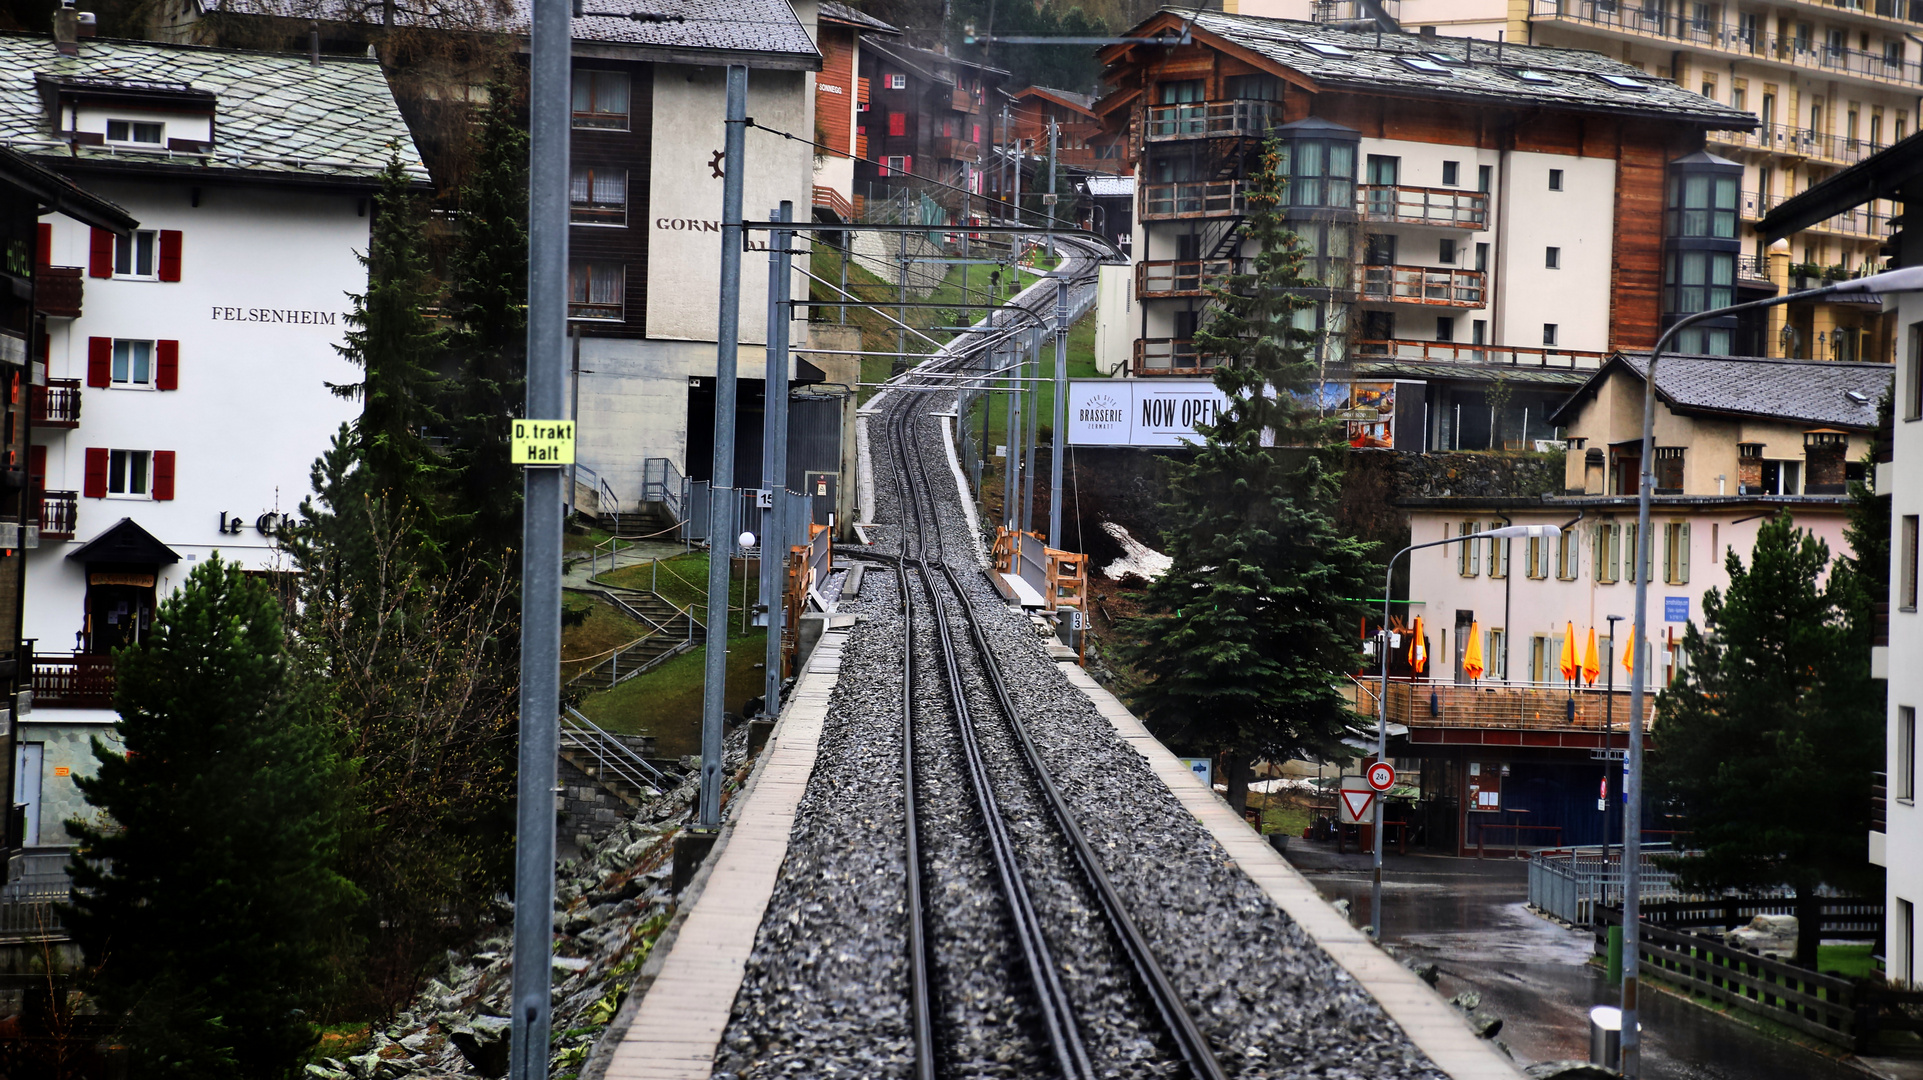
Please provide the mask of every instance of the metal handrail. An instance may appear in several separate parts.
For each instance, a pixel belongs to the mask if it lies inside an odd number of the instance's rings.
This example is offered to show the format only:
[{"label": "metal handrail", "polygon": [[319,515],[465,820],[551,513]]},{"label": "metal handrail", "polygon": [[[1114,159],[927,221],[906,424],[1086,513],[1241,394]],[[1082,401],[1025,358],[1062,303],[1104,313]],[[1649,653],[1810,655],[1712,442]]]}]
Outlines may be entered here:
[{"label": "metal handrail", "polygon": [[562,742],[572,742],[595,757],[596,763],[637,787],[658,795],[674,786],[674,782],[630,747],[591,721],[572,706],[565,706],[560,719]]}]

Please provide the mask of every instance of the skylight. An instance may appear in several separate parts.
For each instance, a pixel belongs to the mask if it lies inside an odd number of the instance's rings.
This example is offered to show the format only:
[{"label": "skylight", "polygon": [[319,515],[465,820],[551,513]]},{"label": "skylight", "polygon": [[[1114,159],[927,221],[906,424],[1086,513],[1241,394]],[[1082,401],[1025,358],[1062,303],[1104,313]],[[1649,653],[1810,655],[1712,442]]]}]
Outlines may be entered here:
[{"label": "skylight", "polygon": [[1450,74],[1450,69],[1444,65],[1419,56],[1402,55],[1397,57],[1399,61],[1413,70],[1427,74],[1446,75]]},{"label": "skylight", "polygon": [[1518,80],[1530,83],[1541,84],[1547,84],[1554,81],[1551,75],[1543,72],[1527,69],[1519,69],[1510,73]]},{"label": "skylight", "polygon": [[1450,54],[1439,52],[1432,52],[1424,54],[1429,58],[1446,65],[1461,66],[1467,62],[1463,59]]},{"label": "skylight", "polygon": [[1312,39],[1301,39],[1300,44],[1304,47],[1320,55],[1336,58],[1348,58],[1354,55],[1347,50],[1330,43]]},{"label": "skylight", "polygon": [[1624,75],[1609,73],[1600,73],[1595,76],[1600,80],[1610,85],[1621,89],[1639,92],[1646,92],[1651,89],[1649,84],[1640,80]]}]

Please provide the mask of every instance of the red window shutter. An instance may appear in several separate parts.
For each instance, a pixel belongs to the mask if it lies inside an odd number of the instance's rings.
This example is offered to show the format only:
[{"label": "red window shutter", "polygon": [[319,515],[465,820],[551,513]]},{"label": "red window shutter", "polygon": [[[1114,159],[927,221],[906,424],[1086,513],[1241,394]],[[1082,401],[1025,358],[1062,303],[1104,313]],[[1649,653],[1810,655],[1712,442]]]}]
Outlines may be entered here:
[{"label": "red window shutter", "polygon": [[157,501],[169,501],[175,498],[175,474],[176,452],[168,450],[153,451],[153,498]]},{"label": "red window shutter", "polygon": [[89,498],[105,498],[107,494],[107,476],[109,465],[109,449],[89,447],[85,449],[83,495]]},{"label": "red window shutter", "polygon": [[904,156],[902,159],[902,171],[903,175],[909,175],[913,174],[912,156]]},{"label": "red window shutter", "polygon": [[888,135],[893,136],[904,136],[906,132],[906,114],[902,112],[890,112],[888,120]]},{"label": "red window shutter", "polygon": [[28,461],[28,474],[31,487],[36,491],[44,491],[45,487],[46,467],[46,445],[33,444],[29,446]]},{"label": "red window shutter", "polygon": [[89,276],[96,278],[112,278],[114,271],[115,243],[115,235],[104,229],[92,228],[90,235]]},{"label": "red window shutter", "polygon": [[156,346],[156,359],[155,386],[157,390],[168,391],[178,389],[179,342],[172,340],[159,340]]},{"label": "red window shutter", "polygon": [[158,272],[159,280],[166,282],[177,282],[181,280],[182,240],[182,232],[178,230],[162,230],[159,234],[159,249]]},{"label": "red window shutter", "polygon": [[104,337],[90,337],[88,341],[88,354],[87,385],[93,387],[108,387],[111,382],[112,339]]},{"label": "red window shutter", "polygon": [[52,254],[53,235],[52,224],[43,222],[37,224],[37,246],[36,259],[37,265],[46,266],[51,264]]}]

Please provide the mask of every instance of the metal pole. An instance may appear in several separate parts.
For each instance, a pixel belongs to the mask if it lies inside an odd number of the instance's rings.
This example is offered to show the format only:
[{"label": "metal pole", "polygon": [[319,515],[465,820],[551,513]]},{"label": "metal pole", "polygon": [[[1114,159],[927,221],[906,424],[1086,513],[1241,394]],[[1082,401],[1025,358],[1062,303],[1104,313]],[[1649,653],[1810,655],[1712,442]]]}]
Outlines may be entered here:
[{"label": "metal pole", "polygon": [[1056,188],[1056,170],[1058,131],[1056,120],[1051,116],[1049,123],[1049,168],[1047,210],[1047,252],[1052,257],[1055,253],[1054,236]]},{"label": "metal pole", "polygon": [[1638,529],[1634,553],[1635,586],[1630,647],[1632,654],[1631,712],[1627,753],[1628,765],[1624,819],[1623,973],[1620,1006],[1623,1026],[1621,1038],[1621,1070],[1626,1078],[1640,1076],[1640,1037],[1638,1017],[1640,912],[1642,743],[1647,658],[1642,643],[1646,636],[1651,507],[1653,491],[1653,433],[1658,361],[1668,338],[1667,333],[1651,353],[1646,376],[1638,505]]},{"label": "metal pole", "polygon": [[[524,469],[522,607],[513,948],[509,1077],[513,1080],[546,1080],[550,1050],[552,930],[556,831],[555,793],[558,745],[563,473],[557,466]],[[567,0],[535,0],[531,25],[530,172],[528,325],[525,413],[531,419],[564,416],[571,64],[571,12]]]},{"label": "metal pole", "polygon": [[[1007,395],[1007,419],[1005,434],[1003,517],[1007,531],[1016,531],[1019,523],[1018,509],[1021,495],[1020,450],[1021,426],[1020,395],[1012,391],[1020,384],[1012,378],[1007,383],[1011,391]],[[1017,361],[1016,377],[1020,374]]]},{"label": "metal pole", "polygon": [[742,237],[742,207],[745,155],[747,67],[732,64],[728,67],[722,217],[721,260],[713,460],[710,489],[710,558],[702,736],[699,828],[712,830],[720,826],[728,611],[731,555],[735,545],[734,465]]},{"label": "metal pole", "polygon": [[[1605,787],[1605,811],[1602,868],[1606,882],[1608,854],[1613,831],[1611,827],[1616,805],[1620,800],[1623,769],[1617,767],[1612,755],[1605,760],[1605,770],[1610,782]],[[1608,658],[1606,662],[1605,725],[1605,748],[1613,752],[1613,670],[1615,666],[1615,638],[1616,624],[1624,617],[1610,614],[1606,619],[1608,626]]]},{"label": "metal pole", "polygon": [[[570,419],[575,422],[578,433],[579,419],[580,345],[581,341],[579,325],[569,324],[568,329],[571,363],[571,400],[569,414]],[[565,497],[567,520],[571,521],[576,511],[576,497],[578,482],[578,466],[571,462],[567,468],[567,477]],[[618,533],[618,518],[615,526]]]},{"label": "metal pole", "polygon": [[[905,321],[908,283],[907,232],[898,233],[899,254],[898,259],[898,302],[897,323],[898,351],[906,353],[906,325]],[[897,371],[907,367],[901,360],[896,360],[895,365]],[[904,202],[903,217],[907,216]]]},{"label": "metal pole", "polygon": [[[1021,519],[1021,532],[1034,532],[1033,524],[1036,493],[1036,463],[1040,419],[1037,395],[1028,395],[1026,406],[1028,418],[1025,430],[1026,442],[1024,456]],[[1039,357],[1040,339],[1038,330],[1031,330],[1028,336],[1026,375],[1031,378],[1039,377]]]},{"label": "metal pole", "polygon": [[[1387,726],[1386,703],[1389,674],[1389,625],[1394,562],[1407,553],[1406,549],[1388,562],[1385,572],[1383,610],[1378,639],[1380,674],[1378,709],[1377,761],[1386,761],[1386,732]],[[1370,933],[1373,940],[1380,941],[1382,933],[1382,901],[1384,833],[1384,808],[1387,792],[1381,792],[1374,799],[1374,814]]]},{"label": "metal pole", "polygon": [[1052,414],[1051,461],[1051,494],[1049,508],[1049,546],[1060,550],[1063,507],[1064,434],[1066,429],[1066,341],[1068,334],[1068,286],[1066,280],[1057,277],[1057,311],[1055,345],[1054,398]]},{"label": "metal pole", "polygon": [[[764,413],[764,437],[765,485],[772,490],[771,508],[764,517],[761,544],[761,604],[767,615],[764,684],[764,711],[770,718],[779,715],[783,665],[782,637],[785,626],[785,570],[788,532],[786,486],[788,429],[790,301],[791,281],[789,248],[797,233],[771,232],[770,307],[771,313]],[[786,222],[793,220],[793,202],[784,200],[780,205],[777,221]]]}]

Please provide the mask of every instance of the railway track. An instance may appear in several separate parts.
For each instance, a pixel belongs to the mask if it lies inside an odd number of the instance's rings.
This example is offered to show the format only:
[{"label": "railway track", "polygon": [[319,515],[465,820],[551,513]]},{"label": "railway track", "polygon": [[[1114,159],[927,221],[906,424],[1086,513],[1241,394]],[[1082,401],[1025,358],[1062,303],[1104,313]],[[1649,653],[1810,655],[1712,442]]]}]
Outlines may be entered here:
[{"label": "railway track", "polygon": [[[904,633],[901,766],[905,808],[910,1007],[917,1080],[982,1071],[981,1048],[967,1037],[971,973],[944,966],[941,934],[968,924],[943,905],[952,900],[931,868],[967,865],[993,889],[1007,962],[1025,1003],[996,1017],[1002,1035],[1024,1045],[1001,1053],[1004,1076],[1039,1067],[1069,1080],[1091,1080],[1117,1071],[1218,1080],[1226,1074],[1104,871],[1102,860],[1070,811],[1007,686],[976,604],[988,602],[972,550],[951,553],[924,451],[933,440],[931,406],[948,396],[916,390],[918,374],[960,370],[988,346],[978,341],[907,372],[883,410],[897,517],[897,583]],[[1017,304],[1053,309],[1053,290],[1034,290]],[[968,836],[932,827],[935,821],[954,823],[965,800]],[[1076,254],[1064,266],[1092,274],[1093,259]]]}]

